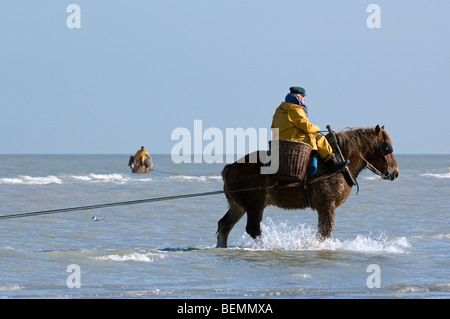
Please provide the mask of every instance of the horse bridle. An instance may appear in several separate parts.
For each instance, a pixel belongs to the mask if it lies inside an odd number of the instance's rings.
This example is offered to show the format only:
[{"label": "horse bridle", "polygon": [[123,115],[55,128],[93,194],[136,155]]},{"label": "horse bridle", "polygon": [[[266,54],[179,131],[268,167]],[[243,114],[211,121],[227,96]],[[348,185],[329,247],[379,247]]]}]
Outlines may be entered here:
[{"label": "horse bridle", "polygon": [[[392,153],[393,153],[393,149],[392,144],[386,141],[382,141],[384,142],[379,142],[377,145],[381,153],[386,166],[384,173],[382,173],[373,165],[368,161],[360,154],[359,155],[366,163],[366,167],[375,174],[381,177],[382,178],[387,178],[388,176],[389,167],[389,163],[386,157],[388,155]],[[375,146],[370,153],[371,154],[376,150]]]}]

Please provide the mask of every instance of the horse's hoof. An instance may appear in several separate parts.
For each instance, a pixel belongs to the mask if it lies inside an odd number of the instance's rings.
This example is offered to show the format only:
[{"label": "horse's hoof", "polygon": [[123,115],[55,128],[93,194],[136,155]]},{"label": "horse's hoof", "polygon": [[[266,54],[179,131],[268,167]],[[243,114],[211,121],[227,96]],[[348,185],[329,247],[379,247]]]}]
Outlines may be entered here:
[{"label": "horse's hoof", "polygon": [[227,248],[227,242],[222,240],[218,239],[217,243],[216,248]]}]

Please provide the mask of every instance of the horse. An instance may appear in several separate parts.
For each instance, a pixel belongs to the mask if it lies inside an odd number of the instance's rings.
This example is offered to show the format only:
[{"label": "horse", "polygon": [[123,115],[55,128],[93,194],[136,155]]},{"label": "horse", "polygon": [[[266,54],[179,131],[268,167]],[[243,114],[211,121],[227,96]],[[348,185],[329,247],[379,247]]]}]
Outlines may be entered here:
[{"label": "horse", "polygon": [[152,166],[153,166],[151,157],[146,159],[145,158],[144,165],[141,164],[141,158],[136,156],[130,156],[130,157],[128,165],[132,169],[132,173],[143,173],[145,174],[150,172]]},{"label": "horse", "polygon": [[[222,172],[222,176],[224,183],[224,192],[229,205],[227,213],[218,221],[217,238],[217,248],[226,248],[229,233],[237,222],[247,213],[246,231],[254,240],[261,236],[260,225],[265,207],[274,206],[286,209],[304,209],[309,207],[318,213],[318,229],[317,238],[322,241],[330,237],[334,228],[335,210],[346,201],[359,173],[366,167],[381,176],[382,179],[393,181],[399,176],[399,168],[393,154],[392,142],[384,127],[378,125],[374,128],[359,128],[347,129],[335,134],[341,153],[345,159],[349,159],[350,163],[347,168],[353,178],[348,178],[344,171],[332,173],[329,167],[320,158],[314,184],[307,181],[299,185],[294,183],[294,187],[282,187],[287,184],[279,181],[276,174],[261,174],[261,168],[264,164],[262,160],[267,156],[267,151],[256,151],[258,160],[248,160],[256,158],[254,153],[248,154],[244,158],[225,166]],[[325,138],[332,141],[333,137],[330,132]],[[312,152],[310,160],[315,152]],[[308,183],[306,189],[304,183]]]}]

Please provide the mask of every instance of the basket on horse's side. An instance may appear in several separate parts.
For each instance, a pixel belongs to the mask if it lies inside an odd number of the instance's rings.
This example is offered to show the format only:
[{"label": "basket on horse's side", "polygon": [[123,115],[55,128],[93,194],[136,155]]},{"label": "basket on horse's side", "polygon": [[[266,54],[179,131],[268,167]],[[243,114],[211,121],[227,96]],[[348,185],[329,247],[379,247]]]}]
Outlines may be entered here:
[{"label": "basket on horse's side", "polygon": [[[304,181],[306,178],[309,159],[312,149],[310,145],[302,142],[284,139],[279,139],[279,166],[278,170],[276,174],[280,180],[289,181]],[[273,157],[271,142],[269,145],[270,151]]]}]

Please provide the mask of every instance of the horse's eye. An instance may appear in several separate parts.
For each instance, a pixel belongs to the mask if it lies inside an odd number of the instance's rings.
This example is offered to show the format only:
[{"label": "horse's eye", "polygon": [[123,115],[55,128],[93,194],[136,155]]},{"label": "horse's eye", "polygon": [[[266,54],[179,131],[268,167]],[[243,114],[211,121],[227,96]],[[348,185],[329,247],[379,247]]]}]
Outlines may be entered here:
[{"label": "horse's eye", "polygon": [[388,142],[385,141],[381,143],[380,148],[383,154],[383,155],[387,155],[393,152],[393,148],[391,144]]}]

